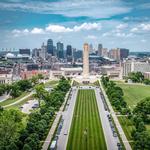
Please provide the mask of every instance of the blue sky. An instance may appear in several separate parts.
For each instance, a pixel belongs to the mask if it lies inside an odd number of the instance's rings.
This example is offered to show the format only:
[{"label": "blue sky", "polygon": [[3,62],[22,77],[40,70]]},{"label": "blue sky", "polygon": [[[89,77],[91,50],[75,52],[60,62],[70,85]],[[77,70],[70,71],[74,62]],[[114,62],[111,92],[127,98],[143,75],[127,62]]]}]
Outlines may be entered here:
[{"label": "blue sky", "polygon": [[1,0],[0,3],[0,48],[33,48],[41,46],[42,42],[46,42],[47,38],[52,38],[54,42],[61,41],[65,44],[70,44],[76,48],[81,49],[84,42],[92,43],[96,49],[98,43],[102,43],[104,47],[108,48],[112,48],[121,47],[128,48],[132,51],[150,51],[150,0]]}]

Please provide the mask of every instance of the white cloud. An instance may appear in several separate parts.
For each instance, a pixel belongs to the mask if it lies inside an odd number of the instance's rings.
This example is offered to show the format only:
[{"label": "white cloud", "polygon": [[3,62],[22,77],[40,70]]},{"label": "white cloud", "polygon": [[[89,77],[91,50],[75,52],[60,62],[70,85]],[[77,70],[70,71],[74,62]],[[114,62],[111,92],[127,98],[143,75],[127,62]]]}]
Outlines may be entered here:
[{"label": "white cloud", "polygon": [[117,29],[121,30],[127,28],[128,26],[128,24],[118,24],[120,25],[116,26],[116,30]]},{"label": "white cloud", "polygon": [[77,25],[71,28],[59,25],[53,25],[51,24],[47,26],[45,30],[51,32],[61,33],[66,32],[78,32],[84,30],[100,30],[101,29],[101,25],[98,23],[84,23],[82,24],[77,26]]},{"label": "white cloud", "polygon": [[35,34],[47,34],[51,32],[54,33],[61,33],[76,32],[84,31],[95,30],[101,30],[101,24],[99,23],[84,23],[82,24],[77,26],[77,25],[72,27],[72,28],[70,27],[66,27],[61,25],[57,25],[49,24],[47,27],[42,29],[43,28],[38,28],[36,27],[30,30],[28,29],[21,30],[15,29],[12,31],[12,33],[18,36],[20,35]]},{"label": "white cloud", "polygon": [[33,28],[30,33],[33,34],[43,34],[44,32],[44,30],[40,28]]},{"label": "white cloud", "polygon": [[97,37],[93,35],[89,35],[85,38],[90,39],[97,39]]},{"label": "white cloud", "polygon": [[73,30],[73,29],[59,25],[53,25],[51,24],[46,27],[46,31],[59,33],[62,32],[62,33],[65,32],[72,32]]},{"label": "white cloud", "polygon": [[14,29],[12,32],[12,33],[17,34],[21,33],[21,31],[17,29]]},{"label": "white cloud", "polygon": [[97,23],[84,23],[79,26],[74,26],[73,30],[77,32],[77,31],[86,30],[93,30],[93,29],[97,30],[101,30],[101,24]]},{"label": "white cloud", "polygon": [[149,23],[145,24],[144,23],[139,26],[142,30],[146,31],[150,31],[150,23],[148,24]]},{"label": "white cloud", "polygon": [[138,28],[136,27],[133,28],[129,31],[133,32],[137,32],[138,30]]}]

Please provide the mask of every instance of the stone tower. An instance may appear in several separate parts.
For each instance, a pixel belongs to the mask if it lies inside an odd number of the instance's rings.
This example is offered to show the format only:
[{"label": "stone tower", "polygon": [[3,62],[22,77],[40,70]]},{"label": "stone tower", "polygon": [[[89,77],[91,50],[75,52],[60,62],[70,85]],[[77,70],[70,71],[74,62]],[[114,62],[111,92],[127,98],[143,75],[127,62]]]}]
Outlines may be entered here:
[{"label": "stone tower", "polygon": [[88,78],[89,76],[89,47],[88,43],[85,43],[83,47],[83,76],[84,78]]}]

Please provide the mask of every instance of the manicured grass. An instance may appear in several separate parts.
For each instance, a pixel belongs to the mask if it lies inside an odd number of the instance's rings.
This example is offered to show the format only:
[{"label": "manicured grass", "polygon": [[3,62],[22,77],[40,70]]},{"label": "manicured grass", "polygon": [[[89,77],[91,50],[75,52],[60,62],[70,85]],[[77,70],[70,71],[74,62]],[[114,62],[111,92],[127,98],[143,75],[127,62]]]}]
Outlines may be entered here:
[{"label": "manicured grass", "polygon": [[18,103],[11,106],[7,107],[7,109],[13,109],[11,108],[16,109],[14,108],[18,109],[24,104],[28,101],[32,99],[33,99],[33,95],[29,97]]},{"label": "manicured grass", "polygon": [[51,80],[45,83],[46,88],[48,86],[50,86],[55,87],[58,83],[60,81],[56,80]]},{"label": "manicured grass", "polygon": [[147,97],[150,97],[150,86],[141,85],[137,84],[132,84],[118,83],[116,82],[118,86],[120,86],[123,90],[124,94],[124,98],[127,103],[132,110],[136,105],[136,104],[142,100]]},{"label": "manicured grass", "polygon": [[0,103],[0,106],[4,106],[15,102],[20,99],[29,94],[31,92],[23,92],[19,97],[15,98],[10,98]]},{"label": "manicured grass", "polygon": [[67,150],[107,150],[106,145],[104,137],[104,135],[100,119],[97,106],[95,94],[94,90],[79,90],[78,93],[75,109],[72,121],[71,129],[69,134],[69,138],[67,148]]}]

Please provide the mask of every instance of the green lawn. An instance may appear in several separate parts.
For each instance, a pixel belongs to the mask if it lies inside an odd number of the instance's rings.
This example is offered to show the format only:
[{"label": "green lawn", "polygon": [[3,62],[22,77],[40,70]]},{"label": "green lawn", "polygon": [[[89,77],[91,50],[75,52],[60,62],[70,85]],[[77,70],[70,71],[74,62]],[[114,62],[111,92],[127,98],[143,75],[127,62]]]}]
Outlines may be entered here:
[{"label": "green lawn", "polygon": [[15,98],[10,98],[0,103],[0,106],[4,106],[15,102],[22,98],[30,93],[31,92],[23,92],[19,97]]},{"label": "green lawn", "polygon": [[15,109],[14,108],[18,109],[28,101],[34,98],[33,95],[29,97],[18,103],[11,106],[7,107],[7,109],[13,109],[11,108]]},{"label": "green lawn", "polygon": [[60,81],[56,80],[51,80],[45,83],[46,88],[48,86],[50,86],[55,87],[58,83]]},{"label": "green lawn", "polygon": [[141,85],[135,84],[130,84],[120,83],[116,82],[118,86],[119,86],[123,89],[124,93],[124,98],[128,105],[132,108],[134,108],[138,102],[141,102],[139,101],[147,97],[150,97],[150,86]]},{"label": "green lawn", "polygon": [[69,134],[69,138],[67,148],[67,150],[107,150],[106,145],[104,137],[104,135],[101,123],[97,106],[95,94],[94,90],[79,90],[76,103],[75,109],[72,121],[71,129]]}]

